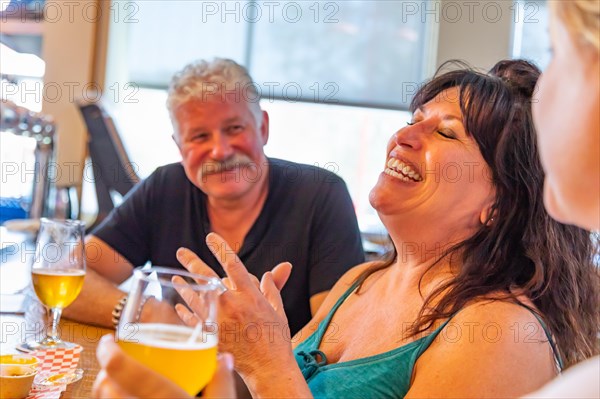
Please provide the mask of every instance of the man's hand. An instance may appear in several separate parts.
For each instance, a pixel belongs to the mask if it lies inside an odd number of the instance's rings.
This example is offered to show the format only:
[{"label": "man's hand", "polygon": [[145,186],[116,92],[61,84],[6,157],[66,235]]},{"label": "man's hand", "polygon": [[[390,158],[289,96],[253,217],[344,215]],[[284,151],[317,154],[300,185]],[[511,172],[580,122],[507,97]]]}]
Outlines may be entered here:
[{"label": "man's hand", "polygon": [[[93,387],[93,398],[121,399],[142,398],[191,398],[187,393],[174,383],[163,376],[150,369],[124,353],[114,341],[114,335],[105,335],[97,347],[97,357],[102,369],[97,377]],[[235,384],[232,372],[233,366],[233,357],[228,354],[220,354],[217,369],[212,381],[207,386],[204,391],[203,398],[235,398]],[[202,365],[190,365],[190,367],[202,367]]]}]

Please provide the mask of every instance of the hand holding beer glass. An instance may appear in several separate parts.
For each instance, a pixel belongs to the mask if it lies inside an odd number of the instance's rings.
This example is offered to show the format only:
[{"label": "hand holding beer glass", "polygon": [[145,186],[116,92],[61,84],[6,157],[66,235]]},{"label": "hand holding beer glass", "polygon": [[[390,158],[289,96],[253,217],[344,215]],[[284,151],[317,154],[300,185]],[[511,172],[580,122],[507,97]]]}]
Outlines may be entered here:
[{"label": "hand holding beer glass", "polygon": [[[155,267],[146,270],[135,269],[131,289],[118,326],[117,335],[118,344],[125,352],[143,364],[173,381],[191,395],[196,395],[211,379],[216,368],[218,334],[216,313],[218,296],[225,290],[219,278],[212,278],[172,269]],[[179,293],[184,291],[188,294],[193,293],[196,309],[203,309],[194,313],[196,320],[195,326],[188,326],[183,323],[175,311],[175,304],[187,304]],[[144,320],[140,317],[145,305],[151,303],[152,320]]]},{"label": "hand holding beer glass", "polygon": [[51,321],[51,328],[47,333],[47,337],[40,342],[27,342],[21,346],[26,349],[32,350],[56,347],[71,347],[75,344],[62,341],[58,333],[58,326],[63,309],[71,304],[79,294],[83,285],[85,275],[84,236],[84,224],[76,220],[50,220],[42,217],[36,245],[35,255],[31,270],[32,284],[38,298],[49,310]]}]

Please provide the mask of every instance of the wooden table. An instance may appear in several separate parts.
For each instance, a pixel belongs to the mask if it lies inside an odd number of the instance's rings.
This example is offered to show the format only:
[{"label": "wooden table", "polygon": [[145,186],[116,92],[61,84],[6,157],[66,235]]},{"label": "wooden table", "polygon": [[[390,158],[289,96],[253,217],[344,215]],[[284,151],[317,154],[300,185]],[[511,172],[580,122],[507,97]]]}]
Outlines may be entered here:
[{"label": "wooden table", "polygon": [[[83,347],[78,366],[84,370],[82,379],[68,386],[66,391],[62,394],[61,398],[76,398],[87,399],[91,397],[92,386],[99,371],[99,365],[96,359],[96,347],[99,341],[102,336],[111,332],[111,330],[83,324],[64,319],[60,324],[61,328],[61,338],[67,341],[79,344]],[[32,335],[30,333],[31,329],[25,319],[24,315],[8,314],[0,314],[1,337],[0,344],[0,350],[1,354],[20,353],[14,348],[27,337]]]},{"label": "wooden table", "polygon": [[[60,324],[61,339],[79,344],[83,347],[78,366],[84,370],[83,379],[69,385],[61,397],[66,399],[75,398],[87,399],[91,397],[91,392],[94,381],[99,371],[99,365],[96,359],[96,346],[103,335],[113,332],[111,330],[83,324],[69,320],[63,319]],[[15,251],[10,249],[0,254],[0,293],[4,297],[2,303],[6,304],[8,296],[27,286],[30,280],[30,265],[33,253],[33,240],[25,235],[23,242],[18,244],[19,248]],[[40,317],[32,316],[32,309],[40,307],[31,305],[30,298],[25,301],[27,316],[22,313],[7,313],[7,307],[0,308],[0,353],[5,354],[19,353],[15,348],[19,343],[32,338],[42,338],[39,332],[35,332],[36,328],[35,321],[40,322]]]}]

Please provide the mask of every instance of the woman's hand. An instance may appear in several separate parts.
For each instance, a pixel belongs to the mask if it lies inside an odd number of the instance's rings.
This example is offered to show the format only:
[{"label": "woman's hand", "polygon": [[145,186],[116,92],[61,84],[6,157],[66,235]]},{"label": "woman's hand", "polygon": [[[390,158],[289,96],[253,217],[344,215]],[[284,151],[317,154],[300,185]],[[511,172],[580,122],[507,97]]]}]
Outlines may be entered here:
[{"label": "woman's hand", "polygon": [[[233,353],[236,368],[244,378],[253,370],[269,368],[280,371],[282,367],[295,367],[295,361],[292,354],[290,333],[283,307],[280,291],[291,273],[291,266],[288,262],[280,264],[271,271],[264,274],[260,282],[248,272],[235,253],[221,237],[211,232],[206,239],[208,246],[222,265],[228,277],[222,280],[229,290],[220,296],[218,316],[220,336],[219,350]],[[190,272],[203,275],[217,277],[216,273],[191,251],[181,248],[177,253],[178,260]],[[191,290],[184,289],[180,293],[192,310],[201,315],[202,307]],[[196,317],[184,305],[177,305],[176,309],[183,320],[190,325],[196,324]]]},{"label": "woman's hand", "polygon": [[[124,353],[114,341],[114,335],[105,335],[97,347],[97,357],[102,369],[97,377],[93,387],[93,398],[102,398],[119,399],[130,398],[190,398],[190,396],[177,385],[163,376],[150,369]],[[228,354],[220,354],[217,369],[211,381],[204,390],[203,398],[235,398],[235,384],[232,372],[233,366],[232,356]],[[197,368],[203,365],[196,365]]]}]

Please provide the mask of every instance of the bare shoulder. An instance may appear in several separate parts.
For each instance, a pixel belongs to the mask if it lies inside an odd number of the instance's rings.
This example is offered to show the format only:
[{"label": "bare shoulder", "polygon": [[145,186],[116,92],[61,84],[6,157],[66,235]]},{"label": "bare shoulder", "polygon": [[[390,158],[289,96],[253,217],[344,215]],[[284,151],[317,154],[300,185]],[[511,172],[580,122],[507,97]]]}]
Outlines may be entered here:
[{"label": "bare shoulder", "polygon": [[431,353],[442,352],[457,352],[457,355],[469,352],[472,357],[485,357],[491,354],[512,353],[516,358],[518,354],[524,354],[528,357],[541,351],[546,355],[550,347],[546,333],[543,326],[531,310],[518,304],[502,300],[480,300],[465,307],[454,316],[440,333],[440,338],[431,345]]},{"label": "bare shoulder", "polygon": [[[539,321],[529,309],[514,303],[498,300],[480,300],[469,305],[456,314],[448,324],[444,327],[435,341],[418,360],[413,375],[413,384],[408,397],[429,397],[437,395],[471,397],[517,397],[537,389],[554,377],[557,372],[553,352],[546,334]],[[439,384],[431,384],[435,379]]]},{"label": "bare shoulder", "polygon": [[[467,306],[455,315],[446,328],[451,327],[457,328],[461,335],[457,341],[457,345],[463,350],[471,351],[473,356],[477,353],[487,356],[493,354],[507,354],[503,358],[511,358],[515,359],[523,357],[530,359],[534,356],[546,359],[551,352],[551,347],[544,327],[535,315],[532,310],[513,302],[502,300],[481,300]],[[438,340],[436,344],[441,348],[445,347],[451,351],[453,347],[451,340]],[[452,331],[446,331],[446,336]]]},{"label": "bare shoulder", "polygon": [[483,299],[475,302],[467,306],[456,314],[452,321],[456,324],[471,325],[494,326],[505,330],[503,334],[504,338],[512,338],[508,341],[519,343],[522,339],[512,340],[513,335],[509,333],[518,328],[523,329],[534,324],[540,328],[535,328],[535,336],[545,336],[544,330],[537,317],[531,309],[516,303],[504,300],[497,300]]}]

